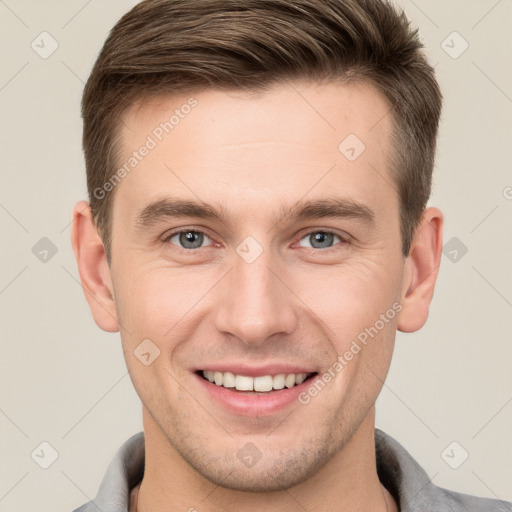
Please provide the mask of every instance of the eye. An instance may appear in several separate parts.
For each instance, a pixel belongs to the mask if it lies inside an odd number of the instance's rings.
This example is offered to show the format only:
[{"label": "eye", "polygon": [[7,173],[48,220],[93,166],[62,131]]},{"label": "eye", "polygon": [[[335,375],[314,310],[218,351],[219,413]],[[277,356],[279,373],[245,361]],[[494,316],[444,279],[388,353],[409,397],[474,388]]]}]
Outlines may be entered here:
[{"label": "eye", "polygon": [[336,238],[342,242],[345,242],[345,240],[335,233],[331,231],[325,230],[320,230],[318,231],[313,231],[305,235],[301,240],[306,240],[311,244],[305,246],[299,243],[302,247],[308,247],[316,249],[327,249],[331,248],[334,240]]},{"label": "eye", "polygon": [[211,239],[204,233],[200,231],[194,230],[183,230],[181,231],[173,232],[165,238],[164,242],[169,242],[183,249],[190,250],[200,248],[205,240],[205,239],[211,241]]},{"label": "eye", "polygon": [[[204,242],[207,242],[206,247],[213,241],[204,232],[197,230],[189,229],[173,232],[165,237],[164,242],[169,242],[181,249],[188,250],[192,250],[204,247]],[[346,240],[339,235],[332,231],[326,230],[311,231],[301,238],[299,245],[305,247],[316,249],[328,249],[334,246],[337,238],[341,244],[346,243]],[[300,242],[306,240],[306,245]]]}]

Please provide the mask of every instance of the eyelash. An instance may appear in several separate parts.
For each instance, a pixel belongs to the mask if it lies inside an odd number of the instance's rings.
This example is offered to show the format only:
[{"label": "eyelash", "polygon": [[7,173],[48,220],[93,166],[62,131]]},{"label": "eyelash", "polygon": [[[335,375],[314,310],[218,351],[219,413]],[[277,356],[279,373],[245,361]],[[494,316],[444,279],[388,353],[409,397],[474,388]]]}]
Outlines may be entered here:
[{"label": "eyelash", "polygon": [[[299,240],[300,241],[314,233],[321,233],[325,234],[332,235],[339,238],[341,243],[337,244],[342,246],[348,244],[348,240],[342,236],[337,232],[333,230],[327,229],[317,229],[304,233]],[[191,232],[205,235],[207,237],[212,240],[207,233],[198,229],[181,229],[172,232],[164,237],[163,242],[169,243],[171,239],[175,236],[183,233],[187,233]],[[207,247],[200,247],[193,249],[188,249],[172,244],[179,250],[186,253],[191,253],[200,249],[203,249]],[[303,247],[307,249],[311,249],[323,252],[327,252],[331,250],[336,249],[336,245],[322,249],[318,249],[313,247]]]}]

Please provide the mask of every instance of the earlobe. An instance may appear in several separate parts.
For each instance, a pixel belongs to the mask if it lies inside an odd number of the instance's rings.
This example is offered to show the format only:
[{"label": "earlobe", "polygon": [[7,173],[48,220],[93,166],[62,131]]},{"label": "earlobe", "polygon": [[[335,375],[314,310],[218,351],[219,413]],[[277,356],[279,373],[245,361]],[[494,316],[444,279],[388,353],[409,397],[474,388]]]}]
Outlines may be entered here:
[{"label": "earlobe", "polygon": [[111,278],[103,244],[96,227],[89,204],[85,201],[80,201],[75,206],[73,212],[73,220],[71,236],[71,242],[77,262],[83,290],[96,324],[102,329],[108,332],[117,332],[119,328]]},{"label": "earlobe", "polygon": [[403,308],[398,316],[397,329],[403,332],[413,332],[419,330],[425,323],[427,319],[441,260],[443,228],[443,215],[439,209],[431,207],[425,210],[420,224],[416,230],[407,259],[405,263],[404,284],[401,301]]}]

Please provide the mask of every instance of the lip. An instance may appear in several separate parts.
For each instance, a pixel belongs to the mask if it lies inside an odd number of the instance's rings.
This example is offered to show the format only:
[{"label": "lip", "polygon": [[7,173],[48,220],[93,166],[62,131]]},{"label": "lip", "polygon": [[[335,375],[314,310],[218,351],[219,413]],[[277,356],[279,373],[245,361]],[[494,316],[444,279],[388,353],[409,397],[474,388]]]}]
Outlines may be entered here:
[{"label": "lip", "polygon": [[[316,379],[321,378],[317,372],[302,383],[291,388],[286,388],[263,394],[251,394],[244,392],[238,392],[212,383],[205,379],[198,373],[194,373],[193,376],[197,381],[201,389],[206,393],[208,397],[225,410],[233,414],[240,416],[254,417],[269,416],[279,413],[298,401],[299,394],[313,384]],[[236,370],[241,375],[254,376],[284,373],[303,373],[300,371],[282,371],[263,373],[254,369],[253,374],[243,373],[246,369],[242,371]],[[216,366],[217,371],[232,371],[232,369],[221,370],[221,366]],[[265,367],[265,371],[269,372],[269,367]],[[204,368],[204,370],[214,369],[213,368]]]}]

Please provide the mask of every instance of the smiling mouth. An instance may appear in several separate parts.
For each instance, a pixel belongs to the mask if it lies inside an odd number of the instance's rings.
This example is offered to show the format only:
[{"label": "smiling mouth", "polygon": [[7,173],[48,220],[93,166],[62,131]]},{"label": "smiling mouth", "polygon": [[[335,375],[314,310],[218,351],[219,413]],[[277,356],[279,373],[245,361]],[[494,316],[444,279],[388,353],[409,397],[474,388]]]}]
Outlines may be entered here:
[{"label": "smiling mouth", "polygon": [[297,373],[269,375],[258,376],[254,377],[236,374],[229,372],[224,372],[209,370],[200,370],[196,372],[199,376],[213,384],[227,389],[234,392],[240,392],[250,394],[266,394],[284,389],[290,389],[303,383],[307,380],[317,375],[317,372],[309,373]]}]

